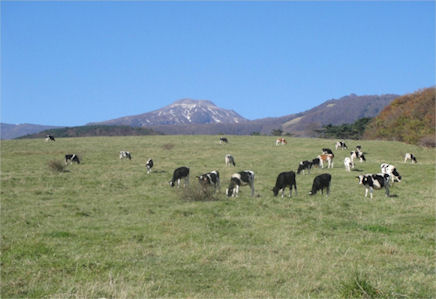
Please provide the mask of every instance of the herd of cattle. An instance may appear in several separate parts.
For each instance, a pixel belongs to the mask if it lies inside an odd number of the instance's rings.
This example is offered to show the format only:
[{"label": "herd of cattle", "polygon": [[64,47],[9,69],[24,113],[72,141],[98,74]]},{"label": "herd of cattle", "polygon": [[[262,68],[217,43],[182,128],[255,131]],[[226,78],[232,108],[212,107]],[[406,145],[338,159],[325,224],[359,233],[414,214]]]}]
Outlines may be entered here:
[{"label": "herd of cattle", "polygon": [[[391,183],[400,182],[402,178],[395,166],[385,163],[381,163],[381,173],[373,174],[368,174],[356,176],[360,185],[365,186],[365,198],[370,192],[370,198],[373,199],[373,190],[385,189],[386,196],[389,196],[389,188]],[[255,195],[254,183],[255,173],[251,170],[244,170],[231,175],[229,185],[225,192],[227,196],[238,196],[240,186],[249,186],[251,189],[251,196]],[[335,156],[331,149],[327,148],[323,148],[322,153],[312,160],[305,160],[300,162],[298,166],[297,174],[308,172],[309,175],[312,168],[324,168],[325,164],[329,168],[333,168],[333,161]],[[282,198],[286,189],[288,186],[290,192],[288,196],[292,197],[292,189],[297,193],[296,175],[294,171],[280,173],[276,179],[276,183],[272,190],[275,197],[281,191]],[[312,189],[308,194],[313,195],[320,191],[328,195],[330,191],[331,175],[328,173],[323,173],[313,179]],[[216,192],[220,187],[220,178],[218,170],[215,170],[196,177],[202,186],[213,186]],[[176,184],[179,188],[182,180],[184,180],[184,186],[189,185],[189,179],[190,169],[185,166],[174,169],[172,178],[169,183],[173,188]],[[344,161],[345,171],[350,172],[355,166],[354,161],[358,159],[362,162],[366,161],[361,145],[357,145],[355,150],[351,152],[349,157],[345,157]],[[64,155],[66,164],[75,162],[80,165],[79,155],[73,154]],[[234,157],[229,154],[225,154],[225,166],[236,166]],[[119,159],[132,159],[131,153],[127,151],[120,151]],[[406,153],[404,160],[405,164],[409,159],[413,163],[417,163],[416,157],[410,153]],[[336,151],[339,149],[343,150],[348,148],[344,141],[338,141],[335,146]],[[154,164],[151,158],[145,164],[148,175],[150,174]],[[284,138],[277,138],[275,145],[286,145],[287,143]],[[46,141],[56,141],[53,136],[47,134]],[[228,138],[221,137],[219,143],[228,143]]]}]

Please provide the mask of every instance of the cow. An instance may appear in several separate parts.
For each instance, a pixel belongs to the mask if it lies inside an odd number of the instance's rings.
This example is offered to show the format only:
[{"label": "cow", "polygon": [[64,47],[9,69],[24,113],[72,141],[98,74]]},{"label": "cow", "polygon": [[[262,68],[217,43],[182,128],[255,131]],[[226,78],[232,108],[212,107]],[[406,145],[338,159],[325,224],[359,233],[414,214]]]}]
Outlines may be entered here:
[{"label": "cow", "polygon": [[226,154],[225,157],[225,162],[226,166],[229,166],[231,163],[234,167],[235,166],[235,162],[233,156],[229,154]]},{"label": "cow", "polygon": [[224,143],[228,143],[228,139],[225,137],[220,137],[220,144]]},{"label": "cow", "polygon": [[354,163],[354,160],[358,158],[360,161],[361,162],[366,161],[366,159],[363,153],[364,152],[358,151],[357,150],[355,151],[350,152],[350,158],[353,163]]},{"label": "cow", "polygon": [[323,167],[325,162],[329,163],[328,164],[327,168],[333,168],[333,163],[334,155],[332,154],[321,154],[323,155],[319,155],[318,158],[320,161],[320,165],[322,169]]},{"label": "cow", "polygon": [[249,170],[245,170],[237,173],[232,174],[228,188],[226,190],[226,194],[229,198],[230,196],[237,197],[238,195],[240,186],[242,186],[249,185],[251,189],[251,196],[254,196],[254,179],[255,175],[253,171]]},{"label": "cow", "polygon": [[335,147],[335,148],[337,151],[339,147],[341,150],[348,149],[347,144],[346,146],[345,142],[341,141],[337,141]]},{"label": "cow", "polygon": [[380,167],[381,167],[381,173],[383,174],[387,174],[390,176],[392,183],[397,182],[401,182],[402,177],[401,176],[398,172],[395,166],[391,165],[387,163],[382,163]]},{"label": "cow", "polygon": [[322,153],[325,154],[329,154],[333,155],[333,153],[331,149],[327,148],[322,148]]},{"label": "cow", "polygon": [[351,159],[350,157],[345,157],[344,162],[345,167],[346,171],[350,172],[352,167],[353,169],[354,167],[354,163]]},{"label": "cow", "polygon": [[286,187],[289,187],[290,191],[289,197],[293,196],[292,195],[292,187],[294,187],[295,191],[295,195],[297,195],[297,191],[296,178],[295,172],[291,171],[287,172],[281,172],[278,176],[276,180],[276,183],[272,190],[275,197],[276,196],[277,196],[279,191],[282,190],[282,196],[281,194],[282,199],[284,196],[284,192]]},{"label": "cow", "polygon": [[364,175],[356,176],[357,180],[358,178],[359,183],[365,187],[365,196],[366,198],[369,190],[371,200],[373,197],[373,191],[374,189],[378,190],[383,188],[385,189],[385,193],[389,198],[389,174],[368,174]]},{"label": "cow", "polygon": [[276,139],[276,143],[275,141],[276,146],[281,145],[286,145],[287,143],[286,139],[284,138],[280,138]]},{"label": "cow", "polygon": [[[305,170],[307,170],[309,175],[312,167],[312,162],[308,161],[309,160],[305,160],[300,162],[298,167],[297,174],[300,174],[301,170],[305,175]],[[319,165],[319,162],[318,163]]]},{"label": "cow", "polygon": [[130,160],[132,159],[131,154],[130,152],[126,151],[120,151],[120,153],[119,158],[121,159],[128,158]]},{"label": "cow", "polygon": [[45,141],[47,142],[48,141],[55,141],[55,137],[51,135],[46,135]]},{"label": "cow", "polygon": [[72,163],[75,162],[78,164],[80,164],[80,162],[79,157],[75,154],[66,154],[65,157],[65,164],[68,164],[69,161],[72,165]]},{"label": "cow", "polygon": [[412,163],[412,164],[417,163],[417,159],[416,159],[415,155],[414,155],[411,153],[407,153],[405,154],[404,163],[405,163],[410,159]]},{"label": "cow", "polygon": [[315,195],[320,189],[322,193],[322,195],[325,188],[326,190],[326,194],[328,195],[330,191],[331,175],[327,173],[326,173],[318,175],[314,178],[312,186],[312,190],[309,193],[309,195]]},{"label": "cow", "polygon": [[152,159],[151,159],[147,160],[147,161],[145,165],[147,170],[147,174],[151,173],[152,169],[154,165],[154,163]]},{"label": "cow", "polygon": [[206,173],[196,177],[199,181],[199,182],[202,186],[206,186],[211,185],[209,186],[214,186],[216,193],[217,187],[219,190],[220,186],[220,179],[219,172],[216,170],[215,170],[208,173]]},{"label": "cow", "polygon": [[311,163],[312,165],[312,167],[317,167],[317,169],[320,165],[320,159],[318,158],[314,158],[316,159],[313,159]]},{"label": "cow", "polygon": [[177,182],[177,187],[180,187],[180,183],[181,179],[184,179],[184,186],[185,188],[188,184],[189,186],[189,174],[190,170],[188,167],[182,166],[183,167],[176,168],[173,173],[173,176],[169,183],[171,187],[174,187],[175,185],[176,180]]}]

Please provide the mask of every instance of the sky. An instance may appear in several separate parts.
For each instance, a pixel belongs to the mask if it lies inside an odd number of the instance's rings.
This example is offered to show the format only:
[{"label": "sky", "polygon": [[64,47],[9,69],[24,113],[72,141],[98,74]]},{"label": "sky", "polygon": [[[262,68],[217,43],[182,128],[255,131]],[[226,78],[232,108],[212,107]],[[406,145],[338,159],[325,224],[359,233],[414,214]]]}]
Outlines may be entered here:
[{"label": "sky", "polygon": [[245,118],[252,119],[281,116],[305,111],[327,100],[348,95],[404,94],[435,85],[435,1],[412,2],[402,1],[330,1],[323,2],[285,1],[270,2],[256,1],[226,2],[198,1],[155,2],[145,1],[73,1],[67,2],[45,1],[1,2],[1,122],[14,124],[25,123],[66,126],[74,126],[152,111],[184,98],[210,100],[220,107],[234,110]]}]

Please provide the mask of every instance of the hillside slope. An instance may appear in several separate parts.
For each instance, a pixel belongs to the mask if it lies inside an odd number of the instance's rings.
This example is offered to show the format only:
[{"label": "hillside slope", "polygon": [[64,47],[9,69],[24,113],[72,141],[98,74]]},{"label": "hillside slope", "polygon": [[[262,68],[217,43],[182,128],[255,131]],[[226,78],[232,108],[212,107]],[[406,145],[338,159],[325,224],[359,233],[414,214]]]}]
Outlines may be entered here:
[{"label": "hillside slope", "polygon": [[41,125],[31,124],[14,124],[0,123],[1,137],[1,139],[13,139],[22,136],[30,134],[34,134],[45,130],[57,128],[61,128],[58,126]]},{"label": "hillside slope", "polygon": [[428,88],[411,93],[398,98],[385,108],[381,112],[368,126],[365,132],[364,137],[368,139],[380,139],[401,141],[405,143],[435,146],[436,142],[435,137],[435,88]]}]

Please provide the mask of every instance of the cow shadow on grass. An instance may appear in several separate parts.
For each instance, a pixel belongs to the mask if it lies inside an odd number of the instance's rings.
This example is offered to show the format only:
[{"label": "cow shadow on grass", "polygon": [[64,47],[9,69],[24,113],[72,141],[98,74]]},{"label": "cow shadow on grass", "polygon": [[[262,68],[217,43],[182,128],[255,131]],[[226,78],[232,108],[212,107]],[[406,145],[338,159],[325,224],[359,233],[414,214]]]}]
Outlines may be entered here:
[{"label": "cow shadow on grass", "polygon": [[363,172],[363,170],[361,169],[355,168],[353,169],[352,170],[352,171],[357,172]]},{"label": "cow shadow on grass", "polygon": [[387,197],[392,198],[398,198],[398,195],[396,194],[391,194]]}]

